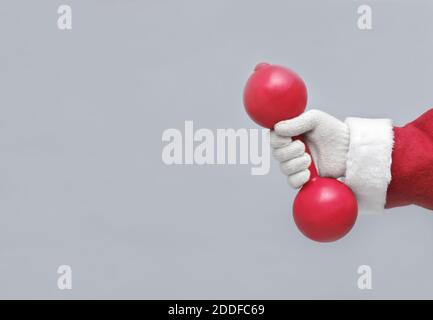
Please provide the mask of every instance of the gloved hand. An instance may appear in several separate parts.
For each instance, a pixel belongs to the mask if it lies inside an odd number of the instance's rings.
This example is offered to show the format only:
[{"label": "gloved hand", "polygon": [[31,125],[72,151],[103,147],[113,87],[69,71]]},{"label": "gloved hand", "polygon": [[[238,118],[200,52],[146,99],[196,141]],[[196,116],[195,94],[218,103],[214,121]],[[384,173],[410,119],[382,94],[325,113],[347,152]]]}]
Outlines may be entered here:
[{"label": "gloved hand", "polygon": [[349,147],[349,130],[346,124],[326,113],[318,110],[310,110],[295,118],[277,123],[272,131],[270,140],[274,156],[280,163],[281,169],[284,174],[288,176],[288,182],[294,188],[298,188],[308,181],[310,176],[310,172],[308,168],[311,162],[311,158],[305,151],[305,147],[304,143],[298,140],[293,140],[290,138],[302,134],[311,152],[320,176],[325,177],[339,178],[345,175],[346,167],[347,155]]}]

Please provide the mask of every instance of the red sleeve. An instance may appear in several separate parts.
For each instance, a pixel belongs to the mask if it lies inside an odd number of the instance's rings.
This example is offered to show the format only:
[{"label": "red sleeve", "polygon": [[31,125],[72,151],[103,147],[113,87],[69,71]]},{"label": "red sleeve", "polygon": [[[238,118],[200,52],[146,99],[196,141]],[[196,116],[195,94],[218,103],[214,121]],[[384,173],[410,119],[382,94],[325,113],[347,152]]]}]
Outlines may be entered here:
[{"label": "red sleeve", "polygon": [[431,109],[414,121],[402,127],[394,127],[394,142],[392,154],[391,175],[391,181],[387,190],[386,208],[408,205],[413,204],[418,205],[433,210],[433,109]]}]

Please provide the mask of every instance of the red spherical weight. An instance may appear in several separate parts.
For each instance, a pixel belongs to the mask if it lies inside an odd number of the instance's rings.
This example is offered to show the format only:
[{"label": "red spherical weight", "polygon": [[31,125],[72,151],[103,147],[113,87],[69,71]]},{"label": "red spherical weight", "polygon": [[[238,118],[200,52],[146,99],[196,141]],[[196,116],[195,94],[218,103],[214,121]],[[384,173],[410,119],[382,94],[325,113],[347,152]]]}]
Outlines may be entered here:
[{"label": "red spherical weight", "polygon": [[295,222],[300,231],[307,237],[318,242],[328,242],[335,241],[343,237],[351,230],[357,219],[357,201],[351,189],[341,182],[335,179],[317,177],[313,178],[302,187],[295,199],[293,206],[293,214]]},{"label": "red spherical weight", "polygon": [[255,67],[255,71],[249,78],[245,87],[243,99],[245,108],[248,114],[255,122],[264,127],[271,128],[280,121],[293,118],[301,114],[305,110],[307,101],[307,92],[306,87],[302,79],[293,71],[285,67],[276,65],[272,65],[265,63],[260,63]]}]

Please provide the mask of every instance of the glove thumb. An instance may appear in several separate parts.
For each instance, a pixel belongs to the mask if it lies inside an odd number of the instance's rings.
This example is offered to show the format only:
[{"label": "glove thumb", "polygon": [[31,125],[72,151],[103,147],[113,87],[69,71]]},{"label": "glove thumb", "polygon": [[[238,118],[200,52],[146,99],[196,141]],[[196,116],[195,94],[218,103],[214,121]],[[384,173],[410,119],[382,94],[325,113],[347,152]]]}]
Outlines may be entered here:
[{"label": "glove thumb", "polygon": [[301,135],[307,132],[313,130],[317,123],[318,110],[311,110],[304,113],[297,117],[290,120],[286,120],[278,122],[275,126],[274,129],[277,134],[281,136],[291,137]]}]

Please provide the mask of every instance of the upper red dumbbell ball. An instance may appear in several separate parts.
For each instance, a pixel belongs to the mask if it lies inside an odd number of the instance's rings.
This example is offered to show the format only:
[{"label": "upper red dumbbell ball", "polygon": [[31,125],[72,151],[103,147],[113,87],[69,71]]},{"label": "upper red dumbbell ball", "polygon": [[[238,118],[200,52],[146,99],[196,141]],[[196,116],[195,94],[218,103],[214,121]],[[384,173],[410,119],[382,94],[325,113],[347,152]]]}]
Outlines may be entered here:
[{"label": "upper red dumbbell ball", "polygon": [[306,87],[302,79],[293,71],[285,67],[277,65],[272,65],[265,63],[260,63],[255,68],[255,70],[248,80],[245,87],[243,96],[245,108],[249,116],[258,124],[264,127],[272,129],[279,121],[291,119],[303,113],[306,107],[307,101],[307,92]]}]

